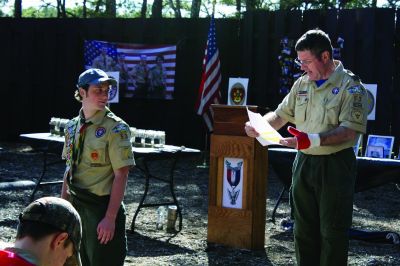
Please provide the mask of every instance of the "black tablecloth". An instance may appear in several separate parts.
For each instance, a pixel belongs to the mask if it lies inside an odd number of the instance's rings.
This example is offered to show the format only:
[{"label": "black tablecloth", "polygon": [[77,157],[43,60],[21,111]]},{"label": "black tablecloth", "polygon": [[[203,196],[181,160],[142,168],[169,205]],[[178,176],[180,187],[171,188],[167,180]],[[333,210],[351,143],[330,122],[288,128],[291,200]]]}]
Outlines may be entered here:
[{"label": "black tablecloth", "polygon": [[[400,160],[361,157],[357,157],[357,177],[355,187],[356,192],[364,191],[387,183],[394,182],[400,183]],[[268,152],[269,162],[275,172],[286,187],[289,188],[291,184],[292,169],[292,165],[297,152],[297,150],[286,148],[269,148]]]}]

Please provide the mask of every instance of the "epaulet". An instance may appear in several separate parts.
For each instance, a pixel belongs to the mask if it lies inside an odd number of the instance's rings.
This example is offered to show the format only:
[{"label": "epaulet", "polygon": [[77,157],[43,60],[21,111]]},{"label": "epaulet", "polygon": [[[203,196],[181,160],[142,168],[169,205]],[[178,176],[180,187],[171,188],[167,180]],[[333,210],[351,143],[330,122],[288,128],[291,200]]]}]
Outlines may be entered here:
[{"label": "epaulet", "polygon": [[119,122],[123,120],[117,116],[113,113],[112,112],[108,112],[106,116],[109,118],[113,119],[114,121]]},{"label": "epaulet", "polygon": [[360,76],[355,75],[354,73],[349,70],[345,69],[344,71],[353,79],[353,81],[359,82],[361,81],[359,77]]}]

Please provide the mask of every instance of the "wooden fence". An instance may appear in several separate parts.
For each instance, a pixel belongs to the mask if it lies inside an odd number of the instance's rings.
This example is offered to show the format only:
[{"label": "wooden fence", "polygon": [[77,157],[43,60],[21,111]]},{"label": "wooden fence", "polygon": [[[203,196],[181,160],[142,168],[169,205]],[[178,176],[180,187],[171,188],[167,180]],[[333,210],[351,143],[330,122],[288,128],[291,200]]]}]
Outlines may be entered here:
[{"label": "wooden fence", "polygon": [[[20,133],[47,131],[49,121],[52,116],[70,118],[77,114],[79,105],[73,98],[77,77],[83,70],[83,43],[86,38],[114,42],[157,44],[177,44],[177,60],[174,101],[124,99],[118,104],[112,105],[112,109],[133,127],[166,130],[168,143],[203,148],[205,131],[201,118],[196,115],[194,108],[200,81],[202,62],[209,23],[209,19],[21,19],[2,18],[0,24],[2,58],[1,73],[4,117],[5,121],[0,132],[0,140],[15,140]],[[250,77],[248,103],[274,110],[284,96],[279,90],[279,78],[281,74],[278,58],[281,49],[280,42],[285,37],[296,41],[306,30],[317,27],[327,32],[334,42],[340,36],[345,42],[340,56],[345,66],[359,76],[364,83],[378,83],[376,120],[368,122],[368,134],[395,135],[397,150],[400,136],[400,115],[397,104],[400,100],[400,86],[399,18],[399,11],[392,9],[357,9],[349,10],[278,11],[274,12],[256,11],[246,14],[242,20],[228,19],[216,19],[217,42],[220,52],[222,75],[222,102],[226,102],[228,82],[229,77]]]}]

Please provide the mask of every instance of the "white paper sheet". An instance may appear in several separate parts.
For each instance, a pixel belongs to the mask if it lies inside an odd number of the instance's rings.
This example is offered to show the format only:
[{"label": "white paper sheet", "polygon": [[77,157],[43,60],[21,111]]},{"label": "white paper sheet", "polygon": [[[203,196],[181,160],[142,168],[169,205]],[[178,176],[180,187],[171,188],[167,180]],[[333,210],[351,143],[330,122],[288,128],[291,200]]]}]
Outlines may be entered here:
[{"label": "white paper sheet", "polygon": [[256,138],[263,146],[272,145],[270,144],[280,145],[278,140],[282,139],[282,137],[259,113],[257,113],[250,111],[247,107],[247,111],[249,119],[251,125],[260,135],[260,136]]}]

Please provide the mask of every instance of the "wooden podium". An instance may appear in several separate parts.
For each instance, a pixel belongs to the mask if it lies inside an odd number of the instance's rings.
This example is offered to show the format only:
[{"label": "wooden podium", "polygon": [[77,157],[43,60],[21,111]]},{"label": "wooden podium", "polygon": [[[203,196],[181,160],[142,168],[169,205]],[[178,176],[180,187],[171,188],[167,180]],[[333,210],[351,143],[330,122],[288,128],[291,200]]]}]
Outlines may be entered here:
[{"label": "wooden podium", "polygon": [[[208,227],[207,242],[223,244],[228,246],[253,250],[260,250],[264,249],[266,211],[266,191],[268,168],[267,147],[263,147],[256,139],[248,137],[244,130],[245,122],[249,121],[245,106],[212,105],[214,113],[214,131],[211,136],[210,147],[209,197],[208,216]],[[257,111],[257,106],[247,106],[252,111]]]}]

